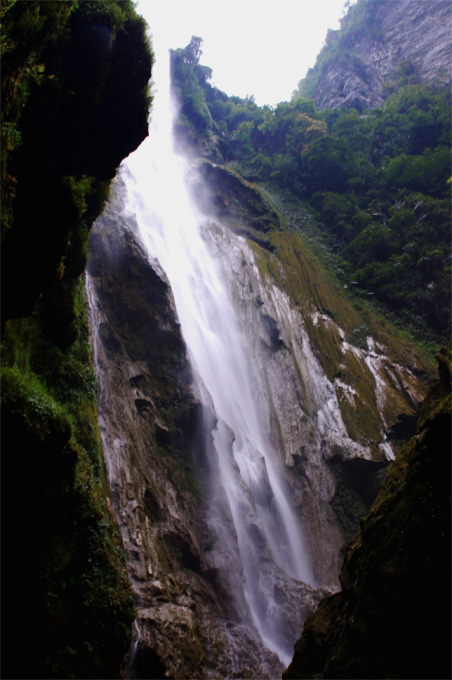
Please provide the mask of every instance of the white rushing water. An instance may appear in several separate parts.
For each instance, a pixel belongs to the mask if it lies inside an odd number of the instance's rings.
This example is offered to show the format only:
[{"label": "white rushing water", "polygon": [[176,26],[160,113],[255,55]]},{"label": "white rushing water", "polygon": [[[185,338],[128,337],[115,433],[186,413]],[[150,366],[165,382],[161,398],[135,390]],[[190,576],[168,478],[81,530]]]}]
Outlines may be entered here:
[{"label": "white rushing water", "polygon": [[[171,136],[172,118],[169,81],[169,59],[161,54],[153,70],[157,88],[152,109],[150,136],[120,169],[127,189],[126,212],[136,217],[143,241],[151,257],[157,259],[169,279],[174,297],[183,335],[187,345],[194,373],[209,408],[215,414],[212,457],[216,459],[219,478],[214,482],[227,500],[229,525],[232,517],[233,529],[228,540],[237,544],[241,562],[243,593],[234,593],[234,597],[242,597],[249,612],[249,621],[267,647],[278,654],[285,664],[291,659],[294,640],[287,640],[284,633],[284,598],[290,597],[290,592],[276,597],[275,577],[278,573],[285,583],[293,579],[315,585],[304,547],[299,523],[290,504],[285,484],[278,471],[277,457],[265,435],[268,425],[254,396],[247,347],[218,264],[209,251],[203,232],[202,218],[196,213],[184,181],[185,160],[173,153]],[[218,508],[218,518],[212,513],[211,523],[217,521],[219,534],[225,535],[225,515]]]}]

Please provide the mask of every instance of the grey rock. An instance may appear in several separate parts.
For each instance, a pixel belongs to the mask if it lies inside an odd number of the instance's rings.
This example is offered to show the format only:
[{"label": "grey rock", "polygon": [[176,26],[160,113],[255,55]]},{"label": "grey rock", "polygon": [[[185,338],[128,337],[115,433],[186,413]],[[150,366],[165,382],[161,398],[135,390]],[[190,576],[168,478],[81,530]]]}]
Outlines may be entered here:
[{"label": "grey rock", "polygon": [[[313,97],[318,110],[343,107],[356,108],[360,111],[374,108],[382,104],[390,92],[388,86],[396,85],[400,75],[399,69],[403,63],[409,63],[415,76],[421,81],[434,81],[451,86],[452,59],[451,38],[452,24],[452,6],[448,0],[377,0],[373,5],[374,16],[370,30],[355,30],[347,36],[347,41],[340,42],[341,32],[330,31],[328,35],[325,50],[329,50],[337,43],[340,47],[340,58],[330,60],[323,65]],[[315,66],[313,71],[307,75],[307,84],[315,71]]]}]

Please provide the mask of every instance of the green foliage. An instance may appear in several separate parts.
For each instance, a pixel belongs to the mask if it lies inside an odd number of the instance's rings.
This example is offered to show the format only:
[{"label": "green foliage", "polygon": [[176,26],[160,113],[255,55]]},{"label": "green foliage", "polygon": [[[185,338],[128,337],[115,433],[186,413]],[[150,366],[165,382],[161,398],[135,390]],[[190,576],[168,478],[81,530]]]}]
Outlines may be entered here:
[{"label": "green foliage", "polygon": [[[185,124],[215,140],[208,152],[215,161],[230,162],[246,179],[263,182],[307,200],[318,221],[326,242],[339,258],[340,266],[334,264],[345,286],[366,298],[370,296],[420,339],[442,342],[450,335],[450,306],[447,302],[450,288],[450,108],[450,93],[433,84],[413,82],[411,64],[401,65],[402,83],[382,108],[363,113],[355,109],[317,112],[306,88],[301,88],[291,102],[284,102],[275,107],[257,107],[252,98],[229,97],[210,85],[199,73],[200,39],[194,39],[185,49],[176,51],[179,60],[173,70],[173,83],[181,98]],[[373,22],[376,0],[367,0],[352,7],[342,22],[341,34],[331,33],[327,41],[337,58],[346,50],[357,30],[378,31]],[[316,78],[320,77],[323,62],[321,57],[316,66]],[[330,47],[324,55],[332,55]]]},{"label": "green foliage", "polygon": [[80,178],[69,176],[63,180],[69,187],[71,194],[72,201],[76,208],[79,218],[81,218],[86,212],[88,208],[87,201],[88,196],[94,193],[93,184],[95,180],[93,177],[89,177],[83,174]]},{"label": "green foliage", "polygon": [[3,366],[1,375],[2,385],[2,404],[7,403],[10,415],[20,415],[26,428],[34,432],[41,441],[45,441],[50,435],[55,436],[58,432],[62,438],[68,441],[71,432],[69,416],[42,383],[38,376],[32,373],[24,373],[18,369],[17,365],[11,366]]},{"label": "green foliage", "polygon": [[[122,158],[142,140],[147,130],[147,115],[151,99],[148,86],[153,56],[142,17],[138,16],[131,1],[116,2],[112,0],[84,1],[42,2],[34,1],[3,4],[2,35],[2,180],[20,181],[18,166],[33,165],[29,154],[39,157],[40,167],[36,177],[56,172],[75,177],[78,183],[81,177],[95,175],[102,179],[111,178]],[[12,223],[11,205],[14,195],[11,191],[2,195],[2,212],[8,215],[8,228]],[[38,126],[40,135],[34,134]]]},{"label": "green foliage", "polygon": [[132,4],[128,2],[111,2],[111,0],[97,0],[94,2],[82,2],[77,9],[83,19],[91,24],[98,23],[102,24],[115,33],[122,28],[127,20],[137,18]]},{"label": "green foliage", "polygon": [[413,191],[418,191],[431,194],[441,195],[446,190],[446,183],[451,173],[451,160],[450,149],[446,147],[437,147],[436,149],[426,148],[421,155],[413,156],[402,154],[390,160],[382,169],[382,178],[388,187],[406,188]]},{"label": "green foliage", "polygon": [[8,152],[12,151],[16,148],[22,144],[21,134],[14,123],[5,123],[2,127],[1,133],[2,137],[2,142],[5,146],[5,151]]},{"label": "green foliage", "polygon": [[352,329],[352,341],[354,345],[363,349],[368,349],[367,338],[371,335],[370,330],[367,324],[363,324]]},{"label": "green foliage", "polygon": [[1,201],[2,223],[2,240],[13,223],[13,202],[16,196],[16,178],[9,170],[9,162],[11,155],[23,144],[23,138],[19,123],[20,116],[32,86],[42,84],[47,77],[44,65],[41,61],[41,51],[58,39],[63,33],[70,14],[76,5],[75,0],[64,2],[17,2],[13,0],[4,0],[1,4],[1,41],[0,52],[2,59],[2,77],[1,86],[2,96],[1,119],[1,172],[2,188]]},{"label": "green foliage", "polygon": [[350,149],[355,154],[361,157],[365,156],[369,153],[372,136],[372,126],[369,118],[362,118],[357,110],[353,108],[348,111],[341,113],[335,120],[331,127],[332,136],[346,139]]},{"label": "green foliage", "polygon": [[[450,254],[451,98],[449,92],[433,84],[416,84],[410,76],[412,69],[408,63],[402,65],[403,83],[388,99],[384,106],[364,113],[354,109],[316,112],[313,101],[305,98],[309,92],[303,87],[291,101],[278,104],[275,108],[257,107],[252,98],[229,97],[211,85],[199,75],[200,38],[177,53],[179,61],[172,74],[174,85],[180,95],[186,123],[217,142],[209,147],[212,159],[231,163],[248,180],[261,182],[306,200],[318,221],[326,242],[340,259],[339,273],[345,286],[359,294],[375,300],[420,338],[430,341],[444,342],[450,334],[450,310],[447,301],[450,288]],[[341,34],[331,33],[325,54],[337,56],[353,42],[355,33],[364,27],[367,33],[378,29],[372,24],[377,2],[366,0],[354,5],[343,20]],[[321,57],[316,66],[316,77],[320,76],[323,62]]]},{"label": "green foliage", "polygon": [[183,49],[179,49],[171,52],[171,69],[173,85],[182,104],[181,112],[185,119],[185,125],[192,125],[197,133],[203,135],[212,129],[212,120],[210,112],[206,104],[204,91],[202,85],[210,78],[211,70],[198,64],[202,53],[201,49],[202,39],[197,37],[193,36],[190,43]]},{"label": "green foliage", "polygon": [[357,173],[357,164],[345,139],[328,136],[315,141],[303,158],[303,169],[308,192],[311,195],[317,192],[342,192],[347,189],[348,181]]},{"label": "green foliage", "polygon": [[16,122],[20,114],[20,108],[25,102],[32,84],[43,82],[45,66],[40,60],[42,50],[59,39],[64,34],[70,14],[78,6],[75,0],[64,2],[41,2],[33,0],[29,2],[2,2],[2,43],[1,47],[2,63],[2,122]]}]

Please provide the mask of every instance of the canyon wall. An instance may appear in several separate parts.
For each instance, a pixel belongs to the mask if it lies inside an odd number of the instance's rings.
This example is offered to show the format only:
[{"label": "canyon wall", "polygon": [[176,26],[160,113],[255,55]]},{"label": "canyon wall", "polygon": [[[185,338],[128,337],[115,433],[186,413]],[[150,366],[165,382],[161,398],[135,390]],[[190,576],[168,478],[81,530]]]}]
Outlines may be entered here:
[{"label": "canyon wall", "polygon": [[[237,672],[273,678],[284,670],[276,656],[264,648],[247,621],[247,606],[242,597],[243,577],[231,519],[222,522],[224,537],[211,522],[221,503],[221,486],[211,489],[212,471],[219,463],[204,447],[206,433],[215,426],[215,416],[206,417],[191,369],[168,281],[159,264],[145,252],[136,220],[124,203],[124,173],[116,180],[114,194],[93,229],[90,244],[91,254],[87,277],[95,364],[100,385],[99,418],[111,486],[126,552],[126,563],[138,604],[135,645],[129,661],[130,671],[143,678],[149,673],[179,677],[210,677],[210,673],[226,676]],[[366,323],[333,285],[299,237],[286,229],[269,195],[265,197],[236,176],[232,186],[227,171],[218,169],[215,185],[205,185],[205,175],[216,168],[202,165],[190,170],[192,191],[203,198],[201,207],[223,206],[224,228],[211,212],[202,219],[204,236],[211,252],[222,263],[223,275],[251,350],[249,359],[254,366],[254,398],[264,405],[266,432],[278,457],[276,462],[298,515],[318,588],[300,582],[283,614],[287,637],[296,640],[306,618],[324,594],[338,588],[341,553],[379,489],[388,463],[394,458],[393,430],[413,419],[424,392],[428,366],[415,349],[393,336],[379,319],[366,318]],[[256,219],[274,221],[265,241],[252,224]],[[283,592],[288,587],[282,573],[273,586]],[[368,330],[359,343],[353,330],[363,326]],[[224,208],[235,204],[234,225]]]},{"label": "canyon wall", "polygon": [[[211,488],[211,472],[219,465],[204,446],[216,419],[204,409],[180,327],[169,282],[158,264],[146,254],[133,216],[124,217],[121,176],[92,233],[86,285],[90,311],[90,331],[99,388],[92,368],[83,275],[89,227],[105,206],[110,181],[120,160],[135,148],[147,133],[148,83],[152,62],[144,25],[128,3],[12,3],[1,6],[4,31],[2,138],[3,285],[2,398],[4,461],[3,566],[5,619],[3,673],[9,677],[112,677],[120,674],[141,677],[277,677],[283,670],[280,660],[262,645],[239,595],[244,581],[237,549],[229,541],[235,530],[219,488]],[[344,549],[378,492],[401,439],[410,434],[432,372],[428,359],[401,334],[394,332],[376,312],[354,306],[339,285],[314,256],[276,199],[229,168],[206,162],[191,167],[191,184],[202,212],[206,240],[223,264],[223,273],[250,346],[255,373],[254,394],[265,406],[267,434],[277,454],[277,466],[301,524],[314,571],[316,587],[277,576],[272,597],[282,605],[282,635],[294,640],[320,599],[339,587],[338,575]],[[320,92],[319,106],[371,106],[401,64],[403,77],[444,79],[439,63],[449,63],[444,38],[450,16],[445,2],[432,2],[433,11],[422,13],[423,2],[394,3],[380,22],[385,37],[398,17],[408,18],[406,32],[398,29],[382,49],[357,40],[353,76],[331,71],[328,94]],[[22,47],[20,31],[29,21],[38,33],[32,53]],[[445,492],[439,475],[420,495],[430,504],[433,489]],[[223,536],[212,532],[212,514],[222,507]],[[26,610],[31,631],[24,656],[21,628]],[[349,566],[340,583],[351,593]],[[361,533],[352,545],[352,555],[360,555]],[[405,473],[403,458],[393,474]],[[127,649],[126,669],[119,667]]]}]

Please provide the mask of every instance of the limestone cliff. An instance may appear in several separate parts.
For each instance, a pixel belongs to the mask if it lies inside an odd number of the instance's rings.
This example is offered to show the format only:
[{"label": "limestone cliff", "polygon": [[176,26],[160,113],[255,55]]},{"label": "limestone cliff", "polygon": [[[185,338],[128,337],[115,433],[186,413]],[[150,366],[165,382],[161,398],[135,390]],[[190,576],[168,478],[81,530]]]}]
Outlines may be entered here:
[{"label": "limestone cliff", "polygon": [[318,110],[342,107],[355,108],[359,111],[380,106],[401,78],[406,82],[436,81],[445,84],[450,84],[452,60],[450,36],[452,23],[452,10],[448,0],[401,0],[394,2],[383,0],[359,0],[357,4],[351,7],[343,20],[339,31],[329,31],[325,45],[319,55],[316,63],[299,85],[299,94],[314,99]]},{"label": "limestone cliff", "polygon": [[391,468],[384,485],[369,514],[361,523],[361,529],[349,546],[340,577],[342,590],[322,601],[316,612],[306,622],[302,637],[296,644],[293,662],[284,674],[283,678],[450,678],[450,427],[451,423],[450,358],[447,349],[438,354],[440,381],[429,392],[423,405],[416,435],[407,443]]}]

